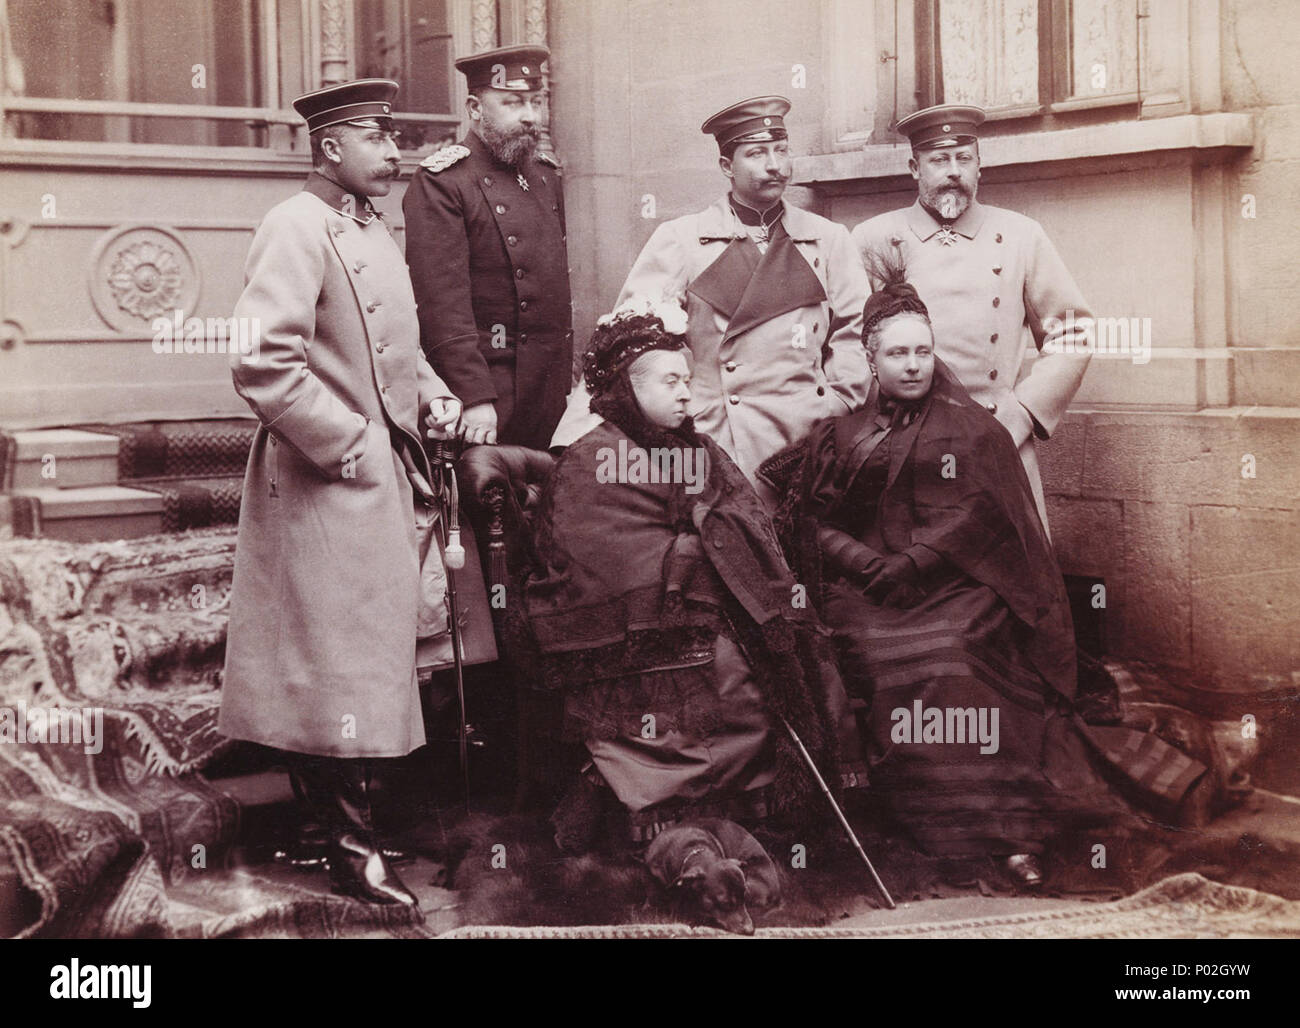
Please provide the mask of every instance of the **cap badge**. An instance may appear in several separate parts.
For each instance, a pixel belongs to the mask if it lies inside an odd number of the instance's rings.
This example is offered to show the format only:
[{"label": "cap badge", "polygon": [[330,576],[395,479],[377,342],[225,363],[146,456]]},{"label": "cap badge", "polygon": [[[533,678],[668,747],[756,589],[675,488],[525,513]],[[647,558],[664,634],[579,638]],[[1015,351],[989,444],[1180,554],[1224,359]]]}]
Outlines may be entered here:
[{"label": "cap badge", "polygon": [[947,133],[951,131],[951,126],[945,123],[942,127],[942,132]]},{"label": "cap badge", "polygon": [[766,117],[762,120],[765,126],[769,126],[772,124],[772,120],[770,117]]},{"label": "cap badge", "polygon": [[522,66],[521,71],[523,75],[530,75],[530,70],[528,66]]}]

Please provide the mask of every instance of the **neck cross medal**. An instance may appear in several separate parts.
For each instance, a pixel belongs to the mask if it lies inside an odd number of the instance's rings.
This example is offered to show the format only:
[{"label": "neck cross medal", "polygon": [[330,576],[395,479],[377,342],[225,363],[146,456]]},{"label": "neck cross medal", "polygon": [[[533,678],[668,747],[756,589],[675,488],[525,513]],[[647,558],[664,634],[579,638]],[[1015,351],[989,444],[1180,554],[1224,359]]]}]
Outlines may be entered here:
[{"label": "neck cross medal", "polygon": [[950,225],[942,225],[939,231],[939,242],[945,246],[951,246],[956,243],[958,236],[954,231]]},{"label": "neck cross medal", "polygon": [[522,172],[517,172],[517,180],[523,191],[529,191],[529,185]]}]

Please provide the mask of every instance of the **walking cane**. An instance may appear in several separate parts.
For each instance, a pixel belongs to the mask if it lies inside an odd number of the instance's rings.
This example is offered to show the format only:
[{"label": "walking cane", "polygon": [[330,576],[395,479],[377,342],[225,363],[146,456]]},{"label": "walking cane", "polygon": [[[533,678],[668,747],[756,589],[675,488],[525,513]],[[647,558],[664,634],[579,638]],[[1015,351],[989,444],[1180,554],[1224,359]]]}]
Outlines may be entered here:
[{"label": "walking cane", "polygon": [[830,805],[851,844],[869,872],[876,887],[890,909],[896,909],[896,904],[880,878],[852,828],[835,799],[814,761],[790,723],[782,715],[781,720],[786,730]]},{"label": "walking cane", "polygon": [[441,471],[441,488],[438,493],[443,508],[440,522],[442,527],[444,562],[446,572],[448,604],[459,713],[458,737],[459,757],[467,815],[470,808],[470,785],[468,759],[468,730],[463,671],[463,655],[456,586],[456,570],[465,567],[465,551],[460,541],[458,488],[455,475],[453,446],[450,441],[438,440],[435,444],[435,461]]}]

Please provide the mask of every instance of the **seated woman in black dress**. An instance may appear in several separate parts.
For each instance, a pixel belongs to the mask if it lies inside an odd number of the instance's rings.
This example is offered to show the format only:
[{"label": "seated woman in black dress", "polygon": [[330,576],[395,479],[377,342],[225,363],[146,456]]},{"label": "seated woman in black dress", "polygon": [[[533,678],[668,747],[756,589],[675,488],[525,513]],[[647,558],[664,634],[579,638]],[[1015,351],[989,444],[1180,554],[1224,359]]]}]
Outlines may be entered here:
[{"label": "seated woman in black dress", "polygon": [[690,396],[684,313],[670,309],[661,314],[624,311],[601,320],[585,362],[584,377],[602,424],[564,450],[548,480],[536,521],[537,568],[525,586],[525,601],[542,687],[564,692],[567,737],[583,742],[590,758],[586,780],[608,786],[626,814],[632,842],[646,842],[673,820],[706,814],[753,822],[769,812],[824,819],[823,803],[788,737],[782,719],[798,732],[828,779],[853,784],[856,731],[825,631],[800,595],[760,500],[743,474],[715,443],[696,432],[686,411]]},{"label": "seated woman in black dress", "polygon": [[935,353],[928,312],[913,288],[896,278],[865,307],[864,342],[878,386],[878,399],[860,411],[816,425],[805,443],[773,457],[760,472],[783,497],[775,520],[797,576],[820,599],[819,610],[835,636],[847,688],[869,703],[868,757],[870,788],[921,850],[937,857],[997,857],[1014,880],[1029,886],[1042,882],[1041,856],[1049,839],[1068,825],[1104,821],[1130,810],[1112,784],[1133,788],[1133,797],[1176,805],[1206,769],[1156,737],[1123,727],[1086,725],[1076,710],[1076,649],[1063,581],[1014,444],[1005,429],[967,393]]}]

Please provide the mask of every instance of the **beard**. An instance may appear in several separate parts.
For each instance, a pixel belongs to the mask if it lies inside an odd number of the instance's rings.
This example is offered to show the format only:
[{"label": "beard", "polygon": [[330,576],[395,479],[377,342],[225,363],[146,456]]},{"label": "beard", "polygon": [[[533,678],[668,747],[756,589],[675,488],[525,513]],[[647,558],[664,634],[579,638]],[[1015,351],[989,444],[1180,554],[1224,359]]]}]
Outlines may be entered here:
[{"label": "beard", "polygon": [[967,210],[973,197],[973,192],[962,185],[945,185],[926,191],[921,197],[922,204],[937,213],[943,220],[950,221],[957,219]]},{"label": "beard", "polygon": [[503,129],[494,122],[485,117],[479,122],[479,134],[486,146],[497,160],[507,165],[521,166],[536,150],[540,136],[538,129],[519,126],[513,129]]}]

